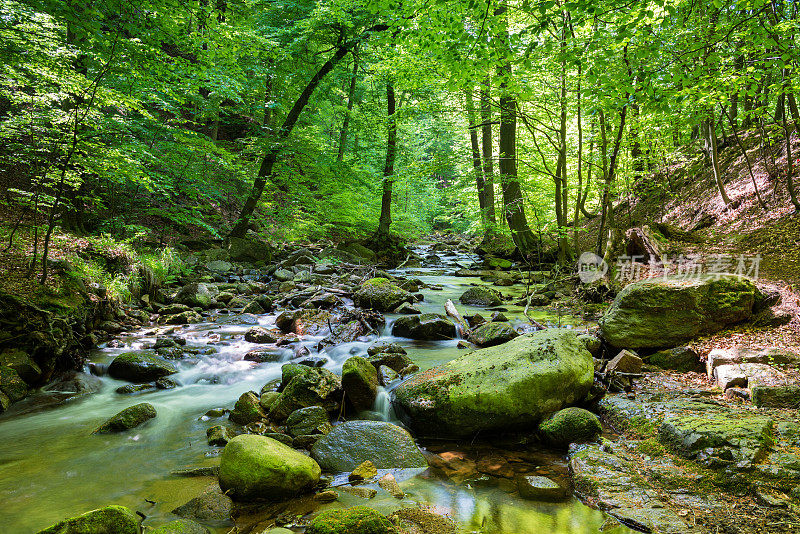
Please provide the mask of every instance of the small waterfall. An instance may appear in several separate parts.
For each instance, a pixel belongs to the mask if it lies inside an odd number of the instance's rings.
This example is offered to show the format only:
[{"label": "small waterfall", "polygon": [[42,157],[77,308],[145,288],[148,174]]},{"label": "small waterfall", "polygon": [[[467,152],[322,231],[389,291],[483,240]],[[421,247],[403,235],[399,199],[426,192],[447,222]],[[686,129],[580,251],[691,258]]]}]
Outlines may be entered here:
[{"label": "small waterfall", "polygon": [[378,389],[373,409],[379,416],[381,421],[395,421],[396,417],[393,409],[389,392],[383,387],[379,386]]}]

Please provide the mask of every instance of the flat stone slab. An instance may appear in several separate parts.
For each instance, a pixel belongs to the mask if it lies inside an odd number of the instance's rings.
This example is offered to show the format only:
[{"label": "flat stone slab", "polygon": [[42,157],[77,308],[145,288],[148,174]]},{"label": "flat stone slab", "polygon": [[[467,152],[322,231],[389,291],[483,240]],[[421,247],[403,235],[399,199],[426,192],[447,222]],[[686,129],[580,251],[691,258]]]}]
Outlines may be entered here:
[{"label": "flat stone slab", "polygon": [[786,374],[770,365],[762,363],[733,363],[714,366],[712,379],[724,390],[731,387],[752,387],[758,385],[784,385],[789,383],[789,379]]},{"label": "flat stone slab", "polygon": [[707,358],[706,365],[706,370],[709,378],[713,378],[715,368],[725,365],[748,363],[752,364],[785,365],[800,360],[800,355],[788,350],[776,347],[766,348],[736,347],[729,349],[715,349],[711,350]]},{"label": "flat stone slab", "polygon": [[576,493],[587,503],[607,513],[625,525],[643,532],[656,532],[664,534],[675,534],[698,531],[688,524],[662,500],[649,483],[638,474],[638,466],[619,456],[603,451],[599,445],[589,445],[570,451],[570,468]]}]

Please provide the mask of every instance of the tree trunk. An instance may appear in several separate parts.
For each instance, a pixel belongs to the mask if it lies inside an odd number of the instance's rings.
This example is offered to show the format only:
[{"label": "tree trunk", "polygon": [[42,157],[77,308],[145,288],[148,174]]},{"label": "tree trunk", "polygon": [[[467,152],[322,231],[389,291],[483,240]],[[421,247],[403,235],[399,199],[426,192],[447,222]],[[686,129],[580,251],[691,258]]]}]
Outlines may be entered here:
[{"label": "tree trunk", "polygon": [[[793,180],[793,168],[791,144],[791,131],[788,126],[787,115],[785,108],[781,113],[782,118],[782,122],[785,138],[785,142],[787,166],[786,172],[787,174],[787,188],[790,195],[790,198],[796,212],[800,212],[800,201],[796,192]],[[784,101],[789,100],[784,97]]]},{"label": "tree trunk", "polygon": [[473,170],[474,171],[482,225],[485,229],[487,226],[487,210],[484,179],[476,125],[475,120],[475,111],[472,93],[472,89],[465,90],[465,95],[469,134],[471,146]]},{"label": "tree trunk", "polygon": [[490,89],[491,79],[488,74],[481,88],[480,95],[480,104],[482,127],[481,131],[482,137],[483,164],[484,180],[484,198],[486,205],[486,218],[489,225],[494,226],[497,222],[495,207],[495,199],[493,165],[492,132],[491,93]]},{"label": "tree trunk", "polygon": [[380,217],[377,231],[375,235],[374,242],[379,243],[388,237],[391,223],[391,210],[392,192],[396,146],[395,94],[392,82],[387,82],[387,104],[388,126],[386,160],[383,175],[383,186]]},{"label": "tree trunk", "polygon": [[[287,115],[276,136],[263,159],[257,176],[254,181],[252,189],[242,208],[236,224],[230,233],[230,237],[244,237],[250,223],[250,219],[261,196],[268,179],[272,178],[273,168],[282,149],[282,145],[291,133],[301,113],[307,104],[311,96],[321,81],[346,55],[355,43],[351,43],[337,49],[334,55],[326,61],[305,87]],[[289,192],[285,185],[279,184],[278,188],[284,192]]]},{"label": "tree trunk", "polygon": [[351,114],[354,106],[354,102],[357,78],[358,64],[358,57],[354,52],[353,57],[353,67],[348,94],[347,110],[344,117],[339,139],[338,148],[337,161],[342,163],[346,145]]},{"label": "tree trunk", "polygon": [[715,128],[715,122],[712,117],[714,112],[709,112],[706,118],[703,119],[703,126],[705,143],[705,147],[710,160],[715,180],[722,199],[727,207],[731,202],[725,190],[721,174],[717,145],[717,140]]}]

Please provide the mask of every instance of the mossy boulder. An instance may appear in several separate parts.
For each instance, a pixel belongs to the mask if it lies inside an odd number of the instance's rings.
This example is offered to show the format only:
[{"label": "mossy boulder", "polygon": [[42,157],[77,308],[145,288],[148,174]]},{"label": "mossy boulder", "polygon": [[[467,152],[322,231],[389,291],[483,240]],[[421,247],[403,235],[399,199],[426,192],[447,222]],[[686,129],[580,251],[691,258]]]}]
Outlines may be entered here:
[{"label": "mossy boulder", "polygon": [[468,305],[484,307],[490,307],[502,304],[500,293],[487,286],[475,286],[469,288],[459,297],[459,301],[464,305]]},{"label": "mossy boulder", "polygon": [[306,530],[306,534],[388,534],[396,532],[392,524],[389,520],[374,509],[363,506],[351,507],[353,508],[331,510],[323,512],[316,516]]},{"label": "mossy boulder", "polygon": [[602,335],[611,345],[621,348],[654,348],[675,346],[704,334],[712,333],[751,317],[758,290],[752,280],[734,275],[703,275],[691,278],[669,276],[644,280],[630,284],[621,291],[600,321]]},{"label": "mossy boulder", "polygon": [[237,500],[249,500],[264,499],[274,501],[283,501],[311,489],[319,480],[321,472],[320,466],[311,458],[271,438],[255,435],[241,435],[232,439],[225,447],[221,456],[219,478],[221,488]]},{"label": "mossy boulder", "polygon": [[594,374],[593,358],[574,333],[564,329],[548,329],[519,337],[499,346],[480,349],[416,375],[395,389],[393,403],[403,421],[413,429],[427,436],[450,437],[464,437],[474,435],[477,431],[490,432],[531,429],[547,415],[582,400],[588,392],[593,382]]},{"label": "mossy boulder", "polygon": [[146,403],[139,403],[123,410],[109,419],[95,430],[94,433],[109,433],[125,431],[136,427],[157,416],[157,412],[153,405]]},{"label": "mossy boulder", "polygon": [[183,325],[188,324],[197,323],[202,321],[202,316],[198,313],[192,310],[175,314],[167,316],[163,321],[165,324],[176,325]]},{"label": "mossy boulder", "polygon": [[362,357],[355,356],[350,358],[344,363],[342,373],[342,386],[346,396],[357,410],[367,410],[372,408],[377,393],[378,383],[377,371],[370,361]]},{"label": "mossy boulder", "polygon": [[244,392],[237,401],[229,416],[230,421],[242,425],[244,425],[265,419],[266,415],[261,406],[259,396],[252,392]]},{"label": "mossy boulder", "polygon": [[254,263],[262,261],[267,262],[272,260],[274,253],[273,247],[268,243],[255,239],[231,237],[228,240],[228,255],[231,260],[237,262],[249,262]]},{"label": "mossy boulder", "polygon": [[440,314],[430,313],[425,314],[404,316],[397,319],[394,323],[392,329],[392,335],[399,337],[403,337],[418,340],[438,340],[451,339],[455,337],[455,325],[445,316]]},{"label": "mossy boulder", "polygon": [[427,462],[409,433],[398,426],[387,422],[358,420],[346,422],[336,426],[332,431],[318,440],[312,448],[311,455],[325,471],[335,473],[351,471],[369,459],[378,469],[411,468],[427,467]]},{"label": "mossy boulder", "polygon": [[407,291],[385,278],[373,278],[364,282],[360,287],[353,295],[353,301],[358,307],[374,309],[381,312],[390,312],[405,302],[413,302],[413,296]]},{"label": "mossy boulder", "polygon": [[[278,342],[278,333],[269,330],[260,326],[256,326],[251,328],[245,333],[244,338],[247,341],[252,343],[267,344]],[[253,314],[257,312],[249,312]]]},{"label": "mossy boulder", "polygon": [[41,368],[27,352],[17,349],[9,349],[0,352],[0,367],[5,366],[9,367],[17,372],[22,379],[28,384],[34,384],[38,381],[42,374]]},{"label": "mossy boulder", "polygon": [[192,307],[199,307],[205,309],[210,308],[215,301],[214,296],[208,286],[203,283],[191,283],[182,287],[173,299],[175,303],[183,304]]},{"label": "mossy boulder", "polygon": [[662,350],[650,355],[647,360],[650,364],[655,365],[663,369],[674,370],[683,372],[702,371],[702,366],[699,355],[690,347],[686,346],[682,346],[673,348]]},{"label": "mossy boulder", "polygon": [[309,368],[309,371],[294,376],[271,406],[269,414],[270,418],[280,422],[285,419],[296,410],[311,406],[322,406],[326,411],[331,412],[337,409],[342,399],[342,390],[341,379],[330,371],[323,368]]},{"label": "mossy boulder", "polygon": [[111,377],[136,383],[151,382],[165,376],[177,373],[177,369],[170,363],[152,354],[141,352],[129,352],[117,356],[108,367],[108,373]]},{"label": "mossy boulder", "polygon": [[602,433],[602,428],[599,418],[593,413],[581,408],[569,407],[555,413],[540,424],[539,431],[544,441],[553,446],[564,448],[575,442],[587,442],[595,440]]},{"label": "mossy boulder", "polygon": [[496,322],[492,322],[484,324],[473,330],[469,338],[471,342],[481,347],[486,347],[493,346],[505,343],[519,336],[519,334],[508,323]]},{"label": "mossy boulder", "polygon": [[0,391],[8,397],[12,403],[24,398],[28,391],[28,387],[24,380],[21,378],[17,371],[7,366],[0,366]]},{"label": "mossy boulder", "polygon": [[331,313],[325,310],[309,309],[301,309],[282,312],[276,319],[276,325],[283,333],[294,333],[300,335],[316,335],[324,330],[328,330],[328,326],[331,320]]},{"label": "mossy boulder", "polygon": [[319,406],[311,406],[306,408],[302,408],[291,413],[286,421],[287,431],[293,437],[304,435],[325,434],[331,430],[328,413],[325,409]]},{"label": "mossy boulder", "polygon": [[88,512],[82,515],[62,521],[41,531],[37,534],[140,534],[141,530],[138,516],[127,507],[113,505]]}]

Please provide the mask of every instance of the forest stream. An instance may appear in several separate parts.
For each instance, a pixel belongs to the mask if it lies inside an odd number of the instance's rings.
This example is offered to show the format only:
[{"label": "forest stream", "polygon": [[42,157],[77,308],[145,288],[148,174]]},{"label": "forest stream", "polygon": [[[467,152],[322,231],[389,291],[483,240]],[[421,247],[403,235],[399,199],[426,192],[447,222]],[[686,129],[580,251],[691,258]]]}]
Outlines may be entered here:
[{"label": "forest stream", "polygon": [[[213,425],[227,423],[227,418],[212,410],[231,407],[241,395],[281,376],[281,366],[292,358],[298,347],[284,347],[280,362],[256,363],[241,359],[255,344],[243,340],[243,333],[253,326],[252,316],[211,312],[199,323],[178,327],[147,327],[121,335],[113,348],[104,344],[92,354],[86,372],[93,366],[97,375],[117,355],[154,343],[156,335],[174,331],[187,340],[185,349],[197,355],[175,362],[179,372],[172,377],[182,386],[127,396],[114,391],[127,383],[103,375],[99,392],[53,407],[36,408],[36,395],[0,419],[0,434],[5,445],[0,452],[0,500],[3,511],[2,532],[33,532],[66,517],[115,502],[147,515],[144,525],[157,525],[174,518],[170,511],[201,493],[216,478],[205,476],[188,477],[171,474],[179,470],[218,465],[221,448],[206,446],[206,430]],[[431,469],[401,469],[393,472],[407,498],[400,501],[383,492],[369,500],[343,492],[337,501],[316,508],[343,507],[364,504],[383,513],[419,505],[455,520],[466,531],[498,534],[549,533],[630,532],[603,513],[586,506],[574,498],[556,504],[521,499],[511,479],[469,472],[457,483]],[[476,258],[469,254],[452,252],[441,264],[393,272],[418,277],[428,287],[421,291],[425,299],[417,304],[422,312],[442,313],[446,300],[455,300],[469,286],[483,283],[477,278],[452,276],[453,269],[469,266]],[[411,359],[423,370],[453,359],[466,351],[457,348],[458,340],[418,341],[390,336],[391,324],[399,315],[387,314],[387,323],[378,340],[402,344]],[[92,434],[99,423],[126,407],[145,400],[155,406],[159,417],[128,433]],[[325,336],[301,336],[299,343],[309,348],[310,355],[324,358],[324,367],[340,375],[344,361],[354,355],[364,355],[376,338],[340,344],[318,352],[315,345]],[[563,454],[542,448],[512,461],[527,462],[527,471],[545,474],[568,486],[567,462]],[[536,311],[531,315],[546,326],[583,330],[589,325],[577,317]],[[386,390],[380,391],[373,412],[363,416],[397,423]],[[504,312],[514,327],[528,325],[521,306],[503,305]],[[421,449],[441,451],[460,446],[453,443],[420,441]],[[256,315],[259,326],[274,327],[276,314]],[[484,446],[471,452],[479,457],[505,453]],[[480,308],[458,306],[464,314],[487,311]],[[522,293],[524,286],[502,288],[509,294]],[[230,532],[232,525],[221,523],[214,532]],[[421,257],[429,253],[424,246],[415,250]]]}]

